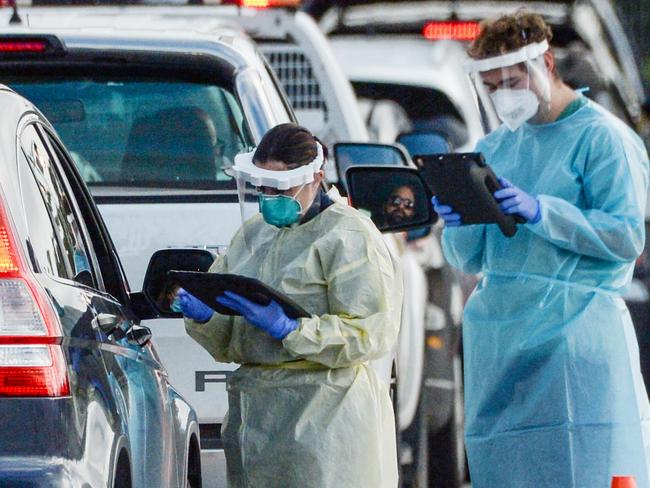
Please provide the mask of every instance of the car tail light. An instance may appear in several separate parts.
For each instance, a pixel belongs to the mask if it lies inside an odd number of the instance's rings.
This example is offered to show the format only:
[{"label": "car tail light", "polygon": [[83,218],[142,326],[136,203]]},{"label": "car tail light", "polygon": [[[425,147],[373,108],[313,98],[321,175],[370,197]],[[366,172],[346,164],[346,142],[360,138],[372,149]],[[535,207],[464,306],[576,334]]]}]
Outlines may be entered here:
[{"label": "car tail light", "polygon": [[480,26],[478,22],[472,21],[436,21],[427,23],[424,27],[423,31],[423,35],[426,39],[433,40],[455,40],[470,41],[476,38],[480,31]]},{"label": "car tail light", "polygon": [[44,41],[32,40],[17,40],[15,41],[0,41],[0,52],[7,53],[44,53],[47,49],[48,45]]},{"label": "car tail light", "polygon": [[45,293],[26,266],[14,238],[10,223],[0,197],[0,396],[65,396],[69,394],[69,387],[66,364],[60,344],[61,336],[60,325]]},{"label": "car tail light", "polygon": [[12,7],[17,4],[19,6],[31,6],[32,4],[32,0],[0,0],[0,8],[3,7]]},{"label": "car tail light", "polygon": [[296,8],[300,6],[301,2],[300,0],[223,0],[221,4],[237,5],[242,7],[257,8]]},{"label": "car tail light", "polygon": [[66,372],[66,366],[61,347],[57,345],[0,345],[0,396],[39,396],[54,397],[65,396],[69,394],[69,387]]},{"label": "car tail light", "polygon": [[0,57],[33,56],[58,56],[66,52],[62,42],[56,36],[48,35],[42,36],[5,34],[0,36]]}]

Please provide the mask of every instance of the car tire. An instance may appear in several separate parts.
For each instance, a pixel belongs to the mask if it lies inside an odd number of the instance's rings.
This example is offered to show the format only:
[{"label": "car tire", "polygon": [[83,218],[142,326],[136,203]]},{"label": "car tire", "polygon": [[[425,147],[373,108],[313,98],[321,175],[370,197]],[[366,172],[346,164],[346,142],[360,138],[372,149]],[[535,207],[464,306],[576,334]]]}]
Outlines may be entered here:
[{"label": "car tire", "polygon": [[460,488],[466,479],[466,461],[463,430],[464,426],[463,410],[462,371],[460,357],[455,357],[454,362],[454,393],[456,397],[450,418],[441,428],[434,433],[429,433],[428,454],[428,460],[429,488]]},{"label": "car tire", "polygon": [[113,488],[132,488],[131,471],[129,457],[127,452],[123,449],[120,453],[116,470],[114,477]]},{"label": "car tire", "polygon": [[192,436],[189,447],[187,465],[186,488],[202,488],[202,477],[201,462],[200,449],[196,437]]}]

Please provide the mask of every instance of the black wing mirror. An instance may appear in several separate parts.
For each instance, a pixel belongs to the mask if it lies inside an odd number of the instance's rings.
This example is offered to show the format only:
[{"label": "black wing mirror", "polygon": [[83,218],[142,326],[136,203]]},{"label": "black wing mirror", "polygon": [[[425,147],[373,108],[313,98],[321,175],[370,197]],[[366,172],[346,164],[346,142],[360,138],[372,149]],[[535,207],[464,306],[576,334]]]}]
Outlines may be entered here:
[{"label": "black wing mirror", "polygon": [[343,190],[347,193],[348,189],[345,175],[347,170],[354,166],[409,166],[409,155],[399,146],[391,144],[363,143],[338,143],[334,145],[334,157],[339,181],[343,185]]},{"label": "black wing mirror", "polygon": [[413,168],[401,167],[371,166],[358,166],[349,168],[346,173],[350,201],[352,206],[368,214],[379,230],[383,232],[393,232],[410,230],[429,226],[437,220],[437,216],[433,210],[431,202],[432,193],[417,170]]},{"label": "black wing mirror", "polygon": [[151,304],[159,316],[169,318],[183,316],[179,313],[171,310],[171,303],[179,285],[168,279],[167,274],[168,270],[196,271],[206,272],[213,262],[215,257],[210,251],[199,249],[163,249],[155,252],[151,258],[145,276],[143,286],[143,294]]}]

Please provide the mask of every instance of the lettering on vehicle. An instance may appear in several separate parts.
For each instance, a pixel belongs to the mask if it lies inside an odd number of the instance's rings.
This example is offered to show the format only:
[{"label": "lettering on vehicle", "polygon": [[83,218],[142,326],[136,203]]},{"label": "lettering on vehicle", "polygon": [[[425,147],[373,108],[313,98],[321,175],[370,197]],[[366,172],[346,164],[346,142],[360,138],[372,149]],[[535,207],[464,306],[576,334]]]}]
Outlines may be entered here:
[{"label": "lettering on vehicle", "polygon": [[206,383],[225,383],[227,376],[231,371],[226,370],[221,371],[196,371],[195,376],[196,392],[204,392]]}]

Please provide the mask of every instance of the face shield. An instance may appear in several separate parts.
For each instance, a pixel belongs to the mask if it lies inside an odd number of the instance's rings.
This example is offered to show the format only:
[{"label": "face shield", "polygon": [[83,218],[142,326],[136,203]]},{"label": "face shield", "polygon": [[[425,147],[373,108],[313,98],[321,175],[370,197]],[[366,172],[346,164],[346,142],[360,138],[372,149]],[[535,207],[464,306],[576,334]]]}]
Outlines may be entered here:
[{"label": "face shield", "polygon": [[[315,181],[315,176],[324,164],[324,158],[322,146],[317,142],[317,155],[313,161],[300,167],[288,170],[271,170],[257,166],[253,161],[255,150],[235,156],[235,163],[227,172],[236,179],[240,206],[240,211],[243,224],[255,214],[261,212],[265,221],[278,228],[288,227],[298,222],[313,202],[313,198],[306,198],[300,197],[307,191],[307,186]],[[249,250],[253,251],[255,235],[244,235]]]},{"label": "face shield", "polygon": [[543,54],[549,49],[548,41],[527,45],[516,51],[484,59],[473,59],[466,62],[465,66],[481,103],[491,111],[513,132],[528,120],[543,120],[550,109],[550,81]]}]

